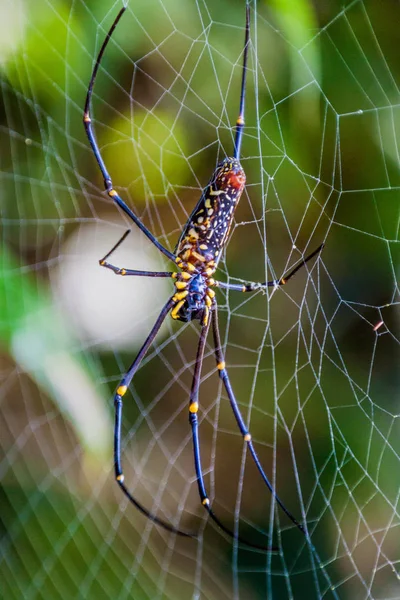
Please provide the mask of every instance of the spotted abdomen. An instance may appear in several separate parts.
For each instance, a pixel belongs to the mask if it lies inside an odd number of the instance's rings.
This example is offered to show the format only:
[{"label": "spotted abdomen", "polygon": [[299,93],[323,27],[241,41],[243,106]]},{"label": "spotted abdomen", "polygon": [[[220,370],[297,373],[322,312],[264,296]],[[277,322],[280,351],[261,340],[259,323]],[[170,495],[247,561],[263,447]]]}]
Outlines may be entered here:
[{"label": "spotted abdomen", "polygon": [[239,161],[233,158],[225,158],[217,167],[212,177],[190,217],[181,235],[174,253],[185,262],[189,262],[197,266],[214,260],[216,265],[227,240],[234,213],[244,188],[246,177],[243,169]]}]

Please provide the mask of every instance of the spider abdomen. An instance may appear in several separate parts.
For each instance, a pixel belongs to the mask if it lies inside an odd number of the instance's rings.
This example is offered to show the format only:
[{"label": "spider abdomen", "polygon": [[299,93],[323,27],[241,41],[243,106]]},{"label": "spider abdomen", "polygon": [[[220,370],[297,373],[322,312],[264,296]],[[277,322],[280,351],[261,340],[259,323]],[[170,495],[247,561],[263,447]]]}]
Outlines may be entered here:
[{"label": "spider abdomen", "polygon": [[185,263],[189,263],[202,271],[210,262],[212,267],[217,264],[220,258],[222,250],[226,244],[235,211],[243,191],[246,179],[244,171],[238,159],[226,158],[218,164],[214,173],[182,232],[175,250],[175,255]]}]

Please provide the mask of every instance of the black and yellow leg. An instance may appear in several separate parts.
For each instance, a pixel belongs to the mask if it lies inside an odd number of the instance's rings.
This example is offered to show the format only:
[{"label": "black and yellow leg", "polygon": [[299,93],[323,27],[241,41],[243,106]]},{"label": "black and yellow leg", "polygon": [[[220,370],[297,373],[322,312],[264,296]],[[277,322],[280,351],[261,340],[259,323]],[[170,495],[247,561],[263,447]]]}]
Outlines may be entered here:
[{"label": "black and yellow leg", "polygon": [[170,260],[175,261],[175,256],[160,243],[141,221],[132,211],[122,199],[114,188],[112,181],[100,152],[93,129],[90,113],[90,108],[93,89],[100,64],[104,53],[111,36],[124,12],[126,9],[126,5],[120,10],[109,31],[101,47],[94,66],[89,84],[84,108],[83,121],[86,133],[102,175],[105,189],[109,196],[129,217],[158,249]]},{"label": "black and yellow leg", "polygon": [[123,399],[133,377],[160,328],[164,320],[174,303],[171,297],[161,311],[157,320],[150,333],[129,369],[117,388],[114,399],[115,414],[114,437],[114,459],[115,479],[125,495],[136,508],[149,519],[161,526],[166,530],[185,537],[196,537],[196,535],[182,531],[159,518],[142,505],[131,493],[125,485],[123,472],[121,455],[122,423]]},{"label": "black and yellow leg", "polygon": [[217,281],[215,286],[225,289],[247,293],[248,292],[253,292],[271,287],[277,287],[285,285],[298,271],[306,265],[306,263],[316,256],[323,248],[325,244],[322,244],[302,261],[286,275],[280,279],[261,283],[262,282],[249,282],[242,284],[233,284]]},{"label": "black and yellow leg", "polygon": [[127,276],[139,276],[156,277],[173,278],[173,272],[158,272],[148,271],[134,270],[122,268],[118,267],[107,262],[107,260],[116,250],[124,241],[130,232],[130,230],[127,230],[120,239],[103,258],[99,260],[100,266],[107,268],[113,271],[116,275]]},{"label": "black and yellow leg", "polygon": [[189,420],[192,432],[195,470],[196,474],[199,494],[202,506],[206,509],[211,518],[218,526],[223,531],[229,536],[238,542],[255,549],[265,551],[276,551],[276,548],[268,548],[247,542],[238,536],[222,523],[220,519],[215,514],[211,507],[211,503],[206,490],[202,469],[199,436],[198,411],[199,403],[199,390],[204,351],[206,340],[210,325],[210,319],[206,324],[202,326],[198,347],[189,405]]},{"label": "black and yellow leg", "polygon": [[217,305],[215,303],[212,310],[212,319],[215,354],[218,372],[226,391],[233,412],[239,429],[255,464],[265,483],[277,503],[283,511],[302,533],[306,535],[306,532],[303,526],[286,507],[277,494],[274,488],[266,474],[261,464],[253,444],[251,435],[245,424],[235,397],[228,375],[222,350],[218,321]]}]

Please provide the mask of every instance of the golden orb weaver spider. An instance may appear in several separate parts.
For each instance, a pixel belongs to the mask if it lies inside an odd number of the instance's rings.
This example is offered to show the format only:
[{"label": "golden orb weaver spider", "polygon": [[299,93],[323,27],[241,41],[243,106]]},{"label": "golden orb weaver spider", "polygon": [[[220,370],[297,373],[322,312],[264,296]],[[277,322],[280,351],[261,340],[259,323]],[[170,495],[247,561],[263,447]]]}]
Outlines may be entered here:
[{"label": "golden orb weaver spider", "polygon": [[129,229],[111,250],[99,261],[101,266],[111,270],[117,275],[128,276],[165,277],[174,279],[175,293],[168,299],[143,345],[119,385],[115,393],[114,460],[115,478],[125,495],[136,508],[148,518],[170,532],[188,537],[196,537],[169,524],[150,512],[134,497],[125,485],[121,456],[121,431],[123,398],[134,376],[168,313],[175,319],[185,322],[199,319],[201,327],[189,402],[189,418],[192,434],[195,470],[201,503],[211,518],[227,535],[249,547],[271,551],[275,549],[258,546],[244,541],[221,522],[212,509],[206,489],[202,468],[198,426],[199,386],[206,340],[211,324],[212,328],[217,369],[225,389],[238,427],[253,460],[262,478],[278,505],[302,533],[306,534],[304,527],[292,514],[280,499],[261,465],[250,434],[239,409],[229,378],[224,359],[219,330],[215,287],[244,292],[250,292],[284,285],[310,260],[321,251],[323,244],[304,259],[283,278],[262,283],[230,284],[217,281],[214,276],[231,227],[234,214],[245,185],[246,177],[240,162],[240,152],[243,133],[248,49],[250,41],[250,2],[246,0],[246,17],[239,113],[236,123],[233,157],[227,157],[219,163],[182,231],[173,254],[161,244],[125,203],[114,188],[94,135],[90,113],[92,92],[100,64],[107,45],[127,6],[121,8],[104,40],[94,65],[87,92],[83,120],[86,133],[103,178],[105,189],[110,198],[122,209],[156,247],[162,253],[178,267],[179,272],[153,272],[125,269],[110,264],[107,260],[129,235]]}]

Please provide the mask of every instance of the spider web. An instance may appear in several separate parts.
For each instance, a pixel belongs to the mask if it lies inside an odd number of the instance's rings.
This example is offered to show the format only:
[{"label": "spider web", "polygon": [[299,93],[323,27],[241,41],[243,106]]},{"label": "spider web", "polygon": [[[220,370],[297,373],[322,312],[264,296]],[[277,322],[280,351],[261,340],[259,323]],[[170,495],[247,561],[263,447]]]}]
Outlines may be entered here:
[{"label": "spider web", "polygon": [[[42,0],[33,7],[26,0],[3,1],[1,48],[1,313],[1,578],[4,598],[215,598],[400,598],[399,499],[399,265],[400,181],[398,135],[400,124],[398,5],[357,0],[342,3],[251,2],[252,31],[242,161],[248,181],[218,274],[221,281],[263,281],[281,276],[324,241],[324,251],[283,288],[249,295],[218,292],[219,315],[228,369],[234,390],[263,466],[288,509],[307,526],[312,545],[276,506],[247,453],[217,375],[210,337],[202,372],[200,429],[203,468],[214,511],[249,543],[277,545],[279,553],[259,552],[231,542],[208,521],[198,499],[187,410],[199,329],[197,324],[182,325],[167,319],[125,398],[123,453],[126,483],[144,505],[179,528],[198,533],[197,539],[180,539],[146,520],[121,495],[112,475],[113,391],[144,340],[172,289],[170,281],[118,277],[98,267],[98,261],[132,224],[103,195],[101,178],[82,128],[83,103],[94,59],[121,1]],[[238,108],[244,30],[244,1],[132,0],[106,52],[92,99],[95,130],[105,159],[120,194],[164,245],[171,249],[218,160],[232,153],[234,124]],[[135,227],[112,259],[121,267],[156,270],[172,268]]]}]

